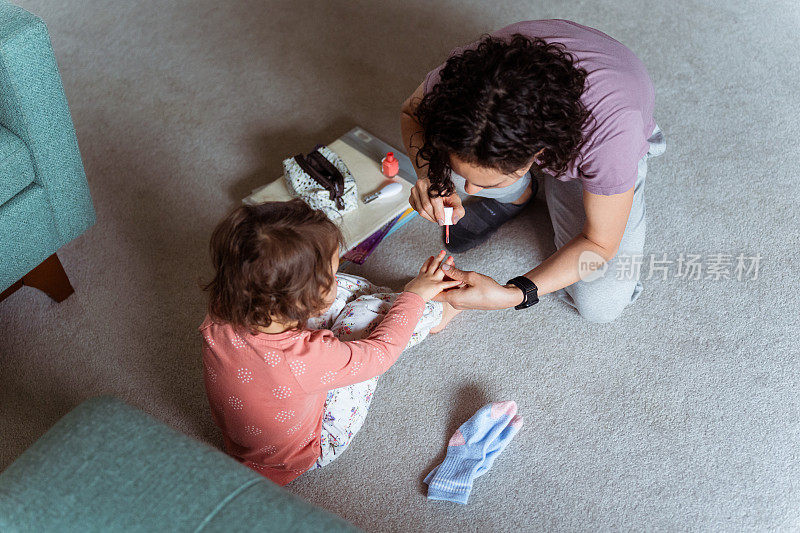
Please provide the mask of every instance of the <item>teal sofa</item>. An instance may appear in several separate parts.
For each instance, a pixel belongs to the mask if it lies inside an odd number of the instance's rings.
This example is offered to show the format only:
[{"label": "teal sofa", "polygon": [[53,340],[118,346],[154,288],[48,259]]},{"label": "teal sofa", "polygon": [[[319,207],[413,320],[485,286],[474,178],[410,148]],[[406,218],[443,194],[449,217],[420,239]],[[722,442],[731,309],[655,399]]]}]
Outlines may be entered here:
[{"label": "teal sofa", "polygon": [[81,234],[95,222],[95,215],[73,125],[46,26],[42,20],[21,8],[0,0],[0,300],[23,285],[30,285],[43,290],[58,302],[72,293],[72,289],[56,254],[58,249]]},{"label": "teal sofa", "polygon": [[109,532],[113,531],[172,532],[304,531],[349,532],[358,530],[339,517],[314,507],[214,448],[179,433],[142,412],[110,397],[99,397],[84,402],[63,418],[0,475],[0,532]]}]

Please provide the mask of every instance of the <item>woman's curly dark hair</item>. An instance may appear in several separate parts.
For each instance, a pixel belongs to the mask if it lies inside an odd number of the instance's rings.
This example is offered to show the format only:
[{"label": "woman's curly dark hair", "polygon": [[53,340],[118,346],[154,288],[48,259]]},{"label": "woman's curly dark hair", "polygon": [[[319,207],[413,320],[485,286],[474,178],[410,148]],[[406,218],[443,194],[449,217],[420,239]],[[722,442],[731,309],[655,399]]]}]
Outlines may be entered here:
[{"label": "woman's curly dark hair", "polygon": [[305,326],[307,320],[324,310],[325,298],[334,281],[331,269],[332,256],[345,243],[341,231],[322,211],[313,209],[300,199],[285,202],[270,202],[255,206],[244,205],[237,208],[218,224],[211,237],[210,248],[215,276],[204,288],[209,292],[209,314],[214,318],[254,332],[257,326],[269,326],[273,320]]},{"label": "woman's curly dark hair", "polygon": [[583,140],[582,128],[591,115],[580,100],[587,75],[585,70],[574,65],[574,58],[559,44],[515,34],[509,40],[488,36],[483,37],[477,46],[449,58],[440,72],[440,80],[418,103],[415,115],[424,131],[423,143],[416,155],[418,167],[427,164],[431,196],[445,196],[453,193],[450,162],[451,154],[466,162],[508,174],[526,166],[538,151],[545,149],[539,159],[541,166],[559,174],[564,172],[570,162],[578,156]]}]

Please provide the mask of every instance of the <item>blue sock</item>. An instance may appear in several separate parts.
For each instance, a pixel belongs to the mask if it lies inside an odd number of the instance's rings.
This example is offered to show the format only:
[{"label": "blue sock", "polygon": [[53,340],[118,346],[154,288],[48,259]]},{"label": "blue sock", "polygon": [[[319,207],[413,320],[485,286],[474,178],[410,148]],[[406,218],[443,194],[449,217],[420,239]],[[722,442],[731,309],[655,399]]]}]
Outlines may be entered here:
[{"label": "blue sock", "polygon": [[516,416],[517,404],[511,401],[487,404],[482,408],[458,429],[449,442],[445,460],[427,475],[424,481],[429,485],[428,492],[428,499],[443,500],[466,504],[471,490],[473,481],[488,471],[497,457],[508,445],[524,422],[521,417]]},{"label": "blue sock", "polygon": [[[474,477],[476,479],[490,469],[499,453],[504,450],[521,426],[523,421],[522,417],[516,416],[511,420],[515,422],[505,427],[498,438],[493,441],[486,453],[486,458],[476,471]],[[441,465],[437,465],[426,477],[424,481],[428,483],[436,473]]]}]

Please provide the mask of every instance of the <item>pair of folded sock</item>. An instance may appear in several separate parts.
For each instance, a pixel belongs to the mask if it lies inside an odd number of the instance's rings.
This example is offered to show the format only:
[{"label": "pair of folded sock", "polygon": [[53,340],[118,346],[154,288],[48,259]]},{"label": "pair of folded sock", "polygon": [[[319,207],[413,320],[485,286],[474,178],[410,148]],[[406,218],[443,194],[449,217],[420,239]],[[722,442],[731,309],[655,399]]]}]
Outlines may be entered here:
[{"label": "pair of folded sock", "polygon": [[489,470],[498,456],[507,446],[522,426],[524,420],[517,414],[517,404],[513,401],[489,403],[483,407],[457,430],[449,441],[445,460],[428,474],[424,480],[428,485],[428,499],[450,501],[463,504],[467,503],[474,481]]}]

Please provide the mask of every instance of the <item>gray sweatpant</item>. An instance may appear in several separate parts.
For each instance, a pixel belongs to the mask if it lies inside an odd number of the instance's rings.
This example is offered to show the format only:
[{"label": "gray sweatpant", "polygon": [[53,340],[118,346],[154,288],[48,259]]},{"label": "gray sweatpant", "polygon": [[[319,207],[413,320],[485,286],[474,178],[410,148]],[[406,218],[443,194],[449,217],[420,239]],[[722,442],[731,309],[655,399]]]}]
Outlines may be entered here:
[{"label": "gray sweatpant", "polygon": [[[583,317],[592,322],[610,322],[620,315],[626,306],[638,298],[642,289],[638,269],[634,264],[637,258],[641,258],[644,246],[646,223],[645,184],[648,159],[663,154],[666,146],[662,131],[657,125],[649,139],[650,149],[638,162],[638,175],[635,185],[633,202],[626,228],[616,255],[609,261],[604,275],[592,281],[579,281],[555,292],[558,297],[576,309]],[[544,173],[544,192],[554,230],[555,245],[559,249],[582,230],[585,220],[581,182],[576,180],[563,182]],[[627,263],[621,265],[620,260]]]}]

